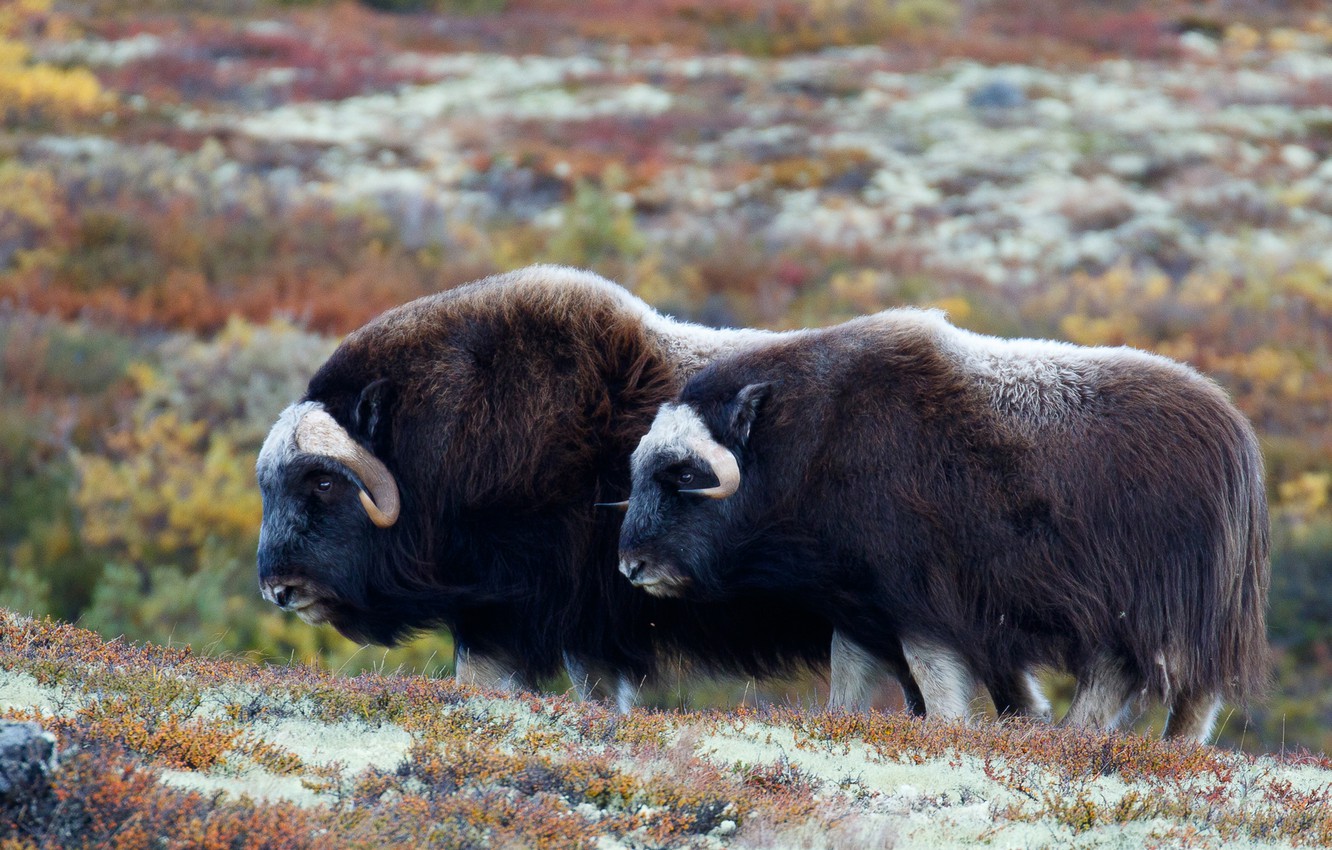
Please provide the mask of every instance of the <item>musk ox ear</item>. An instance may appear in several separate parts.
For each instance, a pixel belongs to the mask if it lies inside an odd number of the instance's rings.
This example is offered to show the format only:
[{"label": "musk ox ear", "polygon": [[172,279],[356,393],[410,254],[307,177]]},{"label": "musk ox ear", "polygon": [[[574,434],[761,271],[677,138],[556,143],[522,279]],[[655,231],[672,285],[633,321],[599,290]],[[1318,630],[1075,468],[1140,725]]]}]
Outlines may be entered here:
[{"label": "musk ox ear", "polygon": [[771,387],[771,383],[757,383],[747,385],[741,389],[727,406],[728,435],[729,441],[738,446],[746,444],[760,408],[766,398]]},{"label": "musk ox ear", "polygon": [[368,384],[361,392],[351,416],[352,426],[366,441],[377,449],[383,449],[388,433],[387,423],[391,398],[391,387],[387,379],[381,379]]}]

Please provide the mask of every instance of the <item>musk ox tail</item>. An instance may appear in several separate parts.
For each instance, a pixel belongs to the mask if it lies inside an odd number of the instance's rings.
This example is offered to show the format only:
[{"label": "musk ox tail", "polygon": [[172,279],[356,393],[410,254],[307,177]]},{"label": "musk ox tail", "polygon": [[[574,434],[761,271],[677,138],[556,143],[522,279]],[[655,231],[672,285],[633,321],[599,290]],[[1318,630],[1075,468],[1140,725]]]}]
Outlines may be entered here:
[{"label": "musk ox tail", "polygon": [[1158,612],[1161,642],[1156,650],[1140,643],[1135,654],[1146,675],[1148,688],[1168,704],[1178,697],[1187,700],[1212,694],[1239,705],[1261,698],[1269,685],[1270,655],[1266,632],[1266,616],[1270,583],[1269,526],[1262,460],[1255,435],[1241,414],[1227,403],[1200,409],[1207,421],[1209,451],[1190,457],[1192,491],[1175,491],[1174,499],[1189,499],[1193,504],[1180,507],[1199,521],[1197,542],[1181,553],[1183,571],[1166,571],[1181,582],[1166,593],[1172,601]]},{"label": "musk ox tail", "polygon": [[1228,477],[1228,513],[1225,532],[1220,543],[1218,579],[1223,583],[1219,609],[1217,660],[1222,685],[1220,691],[1228,700],[1242,703],[1262,697],[1270,684],[1271,663],[1266,624],[1270,578],[1269,523],[1263,464],[1256,437],[1248,424],[1236,412],[1233,466]]},{"label": "musk ox tail", "polygon": [[1125,606],[1134,616],[1108,611],[1109,616],[1118,616],[1135,665],[1148,692],[1168,704],[1221,698],[1236,705],[1262,698],[1270,679],[1270,655],[1265,626],[1270,582],[1268,510],[1262,460],[1256,436],[1244,416],[1213,385],[1202,390],[1195,381],[1172,386],[1160,381],[1174,396],[1163,420],[1143,419],[1151,424],[1132,438],[1141,447],[1150,433],[1171,435],[1162,454],[1155,452],[1150,464],[1158,476],[1154,483],[1133,491],[1119,507],[1135,514],[1134,544],[1116,555],[1136,560]]}]

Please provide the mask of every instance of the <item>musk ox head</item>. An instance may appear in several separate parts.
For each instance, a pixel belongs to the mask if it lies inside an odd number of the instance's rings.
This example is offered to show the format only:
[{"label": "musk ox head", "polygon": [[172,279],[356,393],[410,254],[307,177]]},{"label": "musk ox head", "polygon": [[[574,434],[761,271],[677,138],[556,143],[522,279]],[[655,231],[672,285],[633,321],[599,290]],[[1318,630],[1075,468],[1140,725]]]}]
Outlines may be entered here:
[{"label": "musk ox head", "polygon": [[743,527],[746,511],[762,497],[747,490],[740,459],[745,456],[751,430],[769,385],[751,383],[720,403],[707,404],[672,403],[663,406],[631,458],[632,489],[620,535],[620,571],[635,585],[658,597],[680,596],[692,589],[705,596],[715,593],[718,572],[724,565],[726,552],[739,541],[733,531]]},{"label": "musk ox head", "polygon": [[313,624],[329,622],[351,636],[381,639],[358,625],[346,631],[345,624],[357,620],[349,614],[365,610],[370,604],[368,579],[375,554],[383,548],[382,536],[397,522],[400,510],[398,484],[386,465],[369,448],[386,427],[386,385],[379,381],[363,390],[351,416],[354,434],[336,420],[321,402],[307,400],[291,405],[280,416],[267,437],[258,458],[256,472],[263,499],[263,517],[259,542],[258,563],[261,592],[267,600]]}]

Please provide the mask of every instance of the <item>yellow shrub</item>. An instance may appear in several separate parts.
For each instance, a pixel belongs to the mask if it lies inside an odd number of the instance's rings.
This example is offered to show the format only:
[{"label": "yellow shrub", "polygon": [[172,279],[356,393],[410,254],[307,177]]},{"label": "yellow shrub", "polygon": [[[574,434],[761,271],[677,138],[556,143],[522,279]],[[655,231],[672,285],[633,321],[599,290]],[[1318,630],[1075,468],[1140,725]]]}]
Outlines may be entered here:
[{"label": "yellow shrub", "polygon": [[56,183],[50,171],[26,167],[10,161],[0,163],[0,267],[15,261],[20,266],[28,266],[28,255],[41,244],[56,221]]},{"label": "yellow shrub", "polygon": [[20,39],[24,29],[31,21],[45,15],[50,10],[50,0],[19,0],[0,9],[0,115],[6,123],[31,120],[58,120],[80,117],[107,106],[111,100],[90,71],[82,68],[61,69],[44,63],[32,63],[29,49]]},{"label": "yellow shrub", "polygon": [[261,500],[252,472],[253,457],[237,451],[229,440],[220,436],[206,437],[204,422],[182,422],[170,411],[142,422],[108,440],[111,456],[85,455],[76,459],[81,481],[74,501],[83,514],[82,538],[90,546],[108,548],[135,561],[158,561],[196,550],[210,537],[235,543],[238,548],[248,545],[261,521]]},{"label": "yellow shrub", "polygon": [[1309,471],[1301,474],[1294,479],[1281,482],[1278,486],[1278,501],[1276,513],[1290,524],[1298,539],[1304,537],[1315,520],[1321,517],[1325,519],[1329,504],[1329,493],[1332,489],[1332,473],[1321,471]]}]

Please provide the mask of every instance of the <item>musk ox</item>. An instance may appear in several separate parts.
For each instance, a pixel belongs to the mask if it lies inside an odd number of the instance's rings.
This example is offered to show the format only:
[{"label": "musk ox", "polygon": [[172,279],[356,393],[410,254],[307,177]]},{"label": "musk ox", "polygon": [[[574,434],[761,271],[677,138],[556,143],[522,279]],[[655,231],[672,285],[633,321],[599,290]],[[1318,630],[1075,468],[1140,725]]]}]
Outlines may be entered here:
[{"label": "musk ox", "polygon": [[830,328],[792,334],[719,358],[688,380],[677,403],[664,405],[632,457],[633,490],[621,534],[621,572],[658,598],[782,591],[805,598],[843,634],[868,653],[896,652],[900,641],[936,654],[911,666],[925,699],[962,699],[975,675],[1050,665],[1076,674],[1077,688],[1065,722],[1113,728],[1139,691],[1162,699],[1170,709],[1165,735],[1207,739],[1222,697],[1241,701],[1259,693],[1267,674],[1268,525],[1261,456],[1251,427],[1215,384],[1179,363],[1128,348],[1085,348],[1063,343],[990,338],[955,328],[937,312],[897,309]]},{"label": "musk ox", "polygon": [[[565,667],[582,694],[594,683],[613,690],[623,708],[664,657],[684,657],[712,670],[764,675],[807,663],[827,664],[832,629],[797,596],[780,590],[700,603],[653,599],[637,591],[616,571],[619,513],[593,505],[625,499],[629,488],[628,460],[659,404],[675,396],[687,376],[724,351],[774,338],[765,332],[715,330],[664,318],[625,290],[595,275],[547,265],[491,278],[393,309],[348,336],[312,378],[305,396],[282,413],[265,441],[256,467],[264,505],[257,563],[264,598],[312,623],[328,622],[353,639],[390,645],[420,631],[446,625],[456,637],[458,677],[490,686],[533,687]],[[872,677],[886,671],[901,678],[913,708],[921,705],[900,651],[880,649],[873,658],[840,639],[833,658],[835,702],[854,703]]]}]

